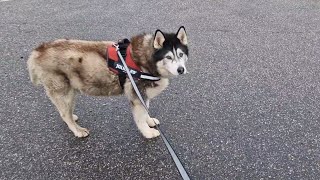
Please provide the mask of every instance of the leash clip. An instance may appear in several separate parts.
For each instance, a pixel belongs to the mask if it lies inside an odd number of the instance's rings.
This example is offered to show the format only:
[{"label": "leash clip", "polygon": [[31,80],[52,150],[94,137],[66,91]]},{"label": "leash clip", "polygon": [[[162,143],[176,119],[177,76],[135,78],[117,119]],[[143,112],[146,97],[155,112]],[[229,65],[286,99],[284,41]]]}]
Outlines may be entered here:
[{"label": "leash clip", "polygon": [[119,51],[119,44],[115,43],[111,46],[114,46],[116,49],[116,51]]}]

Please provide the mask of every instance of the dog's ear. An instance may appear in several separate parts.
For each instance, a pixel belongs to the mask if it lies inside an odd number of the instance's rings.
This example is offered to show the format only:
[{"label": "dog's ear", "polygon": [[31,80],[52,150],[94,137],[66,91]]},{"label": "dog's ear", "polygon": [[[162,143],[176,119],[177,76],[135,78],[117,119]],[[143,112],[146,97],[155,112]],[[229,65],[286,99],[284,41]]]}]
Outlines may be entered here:
[{"label": "dog's ear", "polygon": [[177,32],[176,37],[177,35],[177,37],[183,45],[187,45],[188,44],[187,41],[187,35],[185,29],[184,25],[183,27],[182,25]]},{"label": "dog's ear", "polygon": [[159,30],[156,30],[154,38],[154,42],[153,44],[155,49],[159,49],[163,47],[163,44],[165,40],[164,34]]}]

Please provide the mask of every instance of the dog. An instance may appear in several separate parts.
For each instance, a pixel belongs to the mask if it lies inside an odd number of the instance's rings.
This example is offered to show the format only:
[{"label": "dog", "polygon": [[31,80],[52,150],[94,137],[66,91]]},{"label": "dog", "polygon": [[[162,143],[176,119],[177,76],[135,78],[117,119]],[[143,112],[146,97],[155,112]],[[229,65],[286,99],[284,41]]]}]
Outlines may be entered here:
[{"label": "dog", "polygon": [[[80,93],[96,96],[113,96],[125,94],[130,102],[133,115],[136,125],[145,138],[153,138],[160,135],[159,131],[154,128],[160,121],[149,116],[146,110],[138,98],[129,80],[126,76],[121,76],[110,69],[107,64],[111,61],[109,51],[116,42],[110,41],[91,41],[77,40],[59,39],[54,41],[44,43],[33,50],[27,62],[30,78],[33,84],[43,86],[47,95],[55,106],[63,120],[76,137],[87,137],[89,133],[88,129],[82,127],[77,124],[78,117],[74,114],[75,96]],[[135,64],[142,72],[159,78],[155,81],[144,79],[135,79],[137,86],[141,93],[148,107],[151,99],[161,93],[169,85],[169,78],[175,76],[187,73],[186,64],[188,57],[188,48],[187,35],[184,27],[182,25],[176,33],[165,33],[160,30],[156,30],[155,34],[148,34],[144,33],[132,37],[130,44],[127,49],[127,56],[131,56]]]}]

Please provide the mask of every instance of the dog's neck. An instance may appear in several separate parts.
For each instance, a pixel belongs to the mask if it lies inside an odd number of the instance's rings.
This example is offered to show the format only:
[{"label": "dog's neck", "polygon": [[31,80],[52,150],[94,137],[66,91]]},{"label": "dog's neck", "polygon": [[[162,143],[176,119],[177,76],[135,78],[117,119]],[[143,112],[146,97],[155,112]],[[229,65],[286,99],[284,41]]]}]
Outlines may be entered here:
[{"label": "dog's neck", "polygon": [[152,74],[154,76],[156,76],[160,77],[155,61],[153,59],[154,48],[153,47],[153,36],[149,34],[143,34],[136,36],[131,39],[131,46],[132,50],[131,51],[133,59],[135,62],[143,71],[144,72]]}]

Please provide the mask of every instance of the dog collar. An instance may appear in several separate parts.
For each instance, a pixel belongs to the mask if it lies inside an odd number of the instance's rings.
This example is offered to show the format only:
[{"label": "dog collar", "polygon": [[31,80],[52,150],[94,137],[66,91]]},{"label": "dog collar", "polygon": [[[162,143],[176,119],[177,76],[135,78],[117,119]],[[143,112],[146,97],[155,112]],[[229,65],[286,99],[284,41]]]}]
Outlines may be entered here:
[{"label": "dog collar", "polygon": [[[144,80],[157,81],[161,79],[148,73],[143,72],[141,69],[134,61],[131,54],[131,47],[129,39],[125,39],[118,42],[119,49],[120,53],[123,58],[130,71],[130,73],[134,79],[139,80],[143,79]],[[108,46],[107,49],[107,61],[109,69],[113,72],[119,76],[119,79],[121,87],[123,88],[123,86],[127,77],[127,72],[126,72],[122,62],[119,60],[119,56],[118,56],[116,47],[112,46]]]}]

